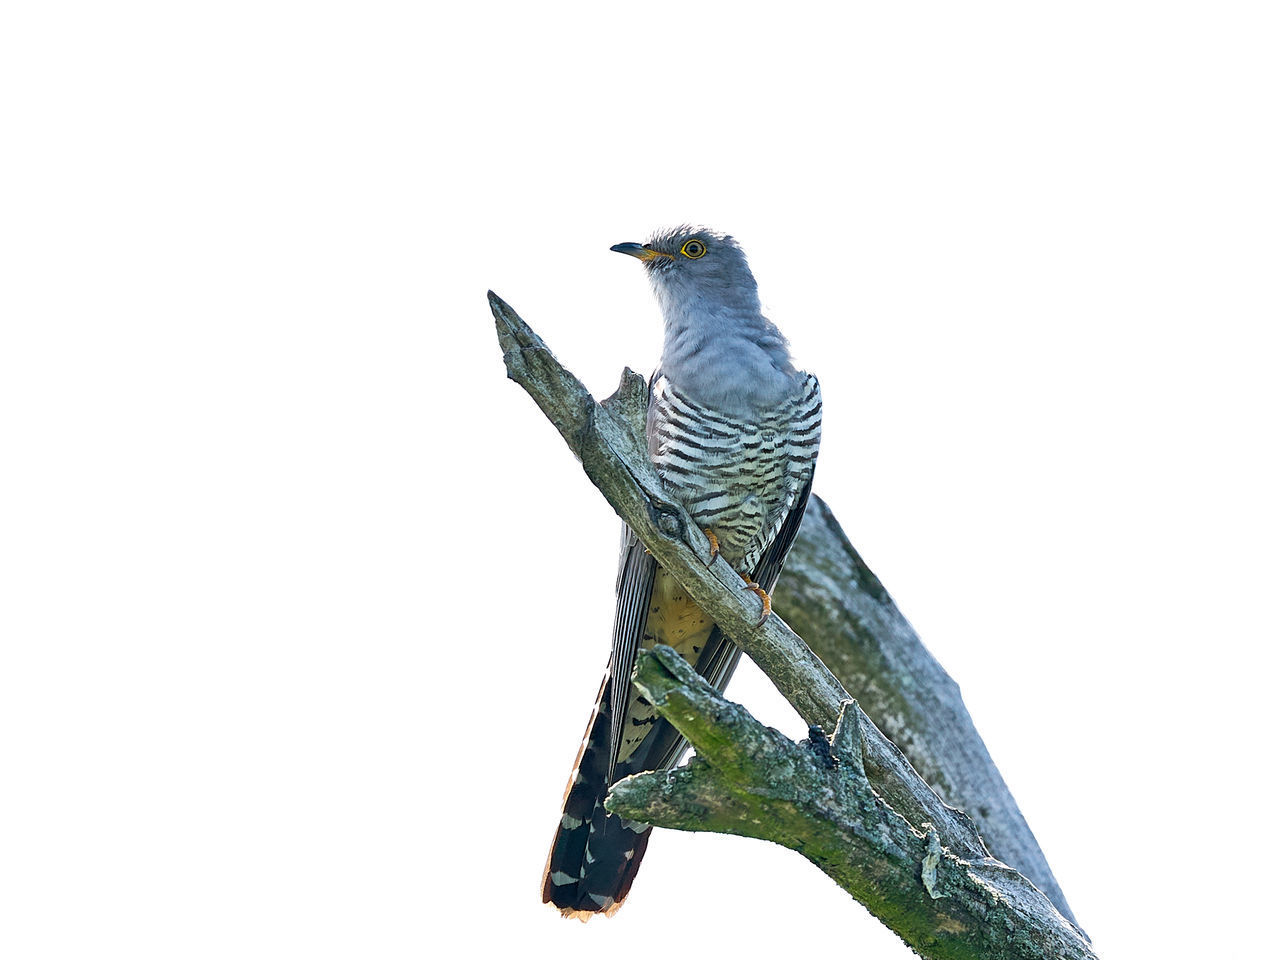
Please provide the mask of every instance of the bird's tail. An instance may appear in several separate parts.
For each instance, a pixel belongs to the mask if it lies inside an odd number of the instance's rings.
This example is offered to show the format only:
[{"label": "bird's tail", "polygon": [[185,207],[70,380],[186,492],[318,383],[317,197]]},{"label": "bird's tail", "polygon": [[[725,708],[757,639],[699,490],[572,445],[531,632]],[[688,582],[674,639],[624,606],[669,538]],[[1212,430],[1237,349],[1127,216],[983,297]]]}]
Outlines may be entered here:
[{"label": "bird's tail", "polygon": [[554,837],[543,878],[543,901],[554,905],[565,916],[585,921],[596,915],[613,915],[627,897],[653,828],[606,812],[603,803],[610,787],[610,678],[606,676],[566,790],[561,819]]}]

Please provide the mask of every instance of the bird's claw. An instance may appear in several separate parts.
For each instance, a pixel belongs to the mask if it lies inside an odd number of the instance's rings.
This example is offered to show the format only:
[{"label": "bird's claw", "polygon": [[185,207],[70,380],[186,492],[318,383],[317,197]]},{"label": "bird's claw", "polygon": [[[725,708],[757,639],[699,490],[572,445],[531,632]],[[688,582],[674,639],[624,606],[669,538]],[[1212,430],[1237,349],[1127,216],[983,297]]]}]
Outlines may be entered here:
[{"label": "bird's claw", "polygon": [[711,554],[707,565],[710,566],[718,556],[720,551],[719,542],[717,537],[710,528],[705,528],[703,531],[709,543]]},{"label": "bird's claw", "polygon": [[756,626],[763,625],[768,619],[771,613],[771,597],[759,584],[753,581],[748,576],[742,575],[745,582],[745,589],[751,590],[760,597],[762,604],[762,615]]}]

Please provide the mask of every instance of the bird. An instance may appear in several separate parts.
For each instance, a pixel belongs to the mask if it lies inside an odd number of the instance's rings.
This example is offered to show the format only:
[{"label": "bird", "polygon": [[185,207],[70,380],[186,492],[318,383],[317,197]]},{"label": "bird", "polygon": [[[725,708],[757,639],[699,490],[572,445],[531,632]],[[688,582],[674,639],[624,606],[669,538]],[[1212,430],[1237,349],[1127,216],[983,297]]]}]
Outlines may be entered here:
[{"label": "bird", "polygon": [[[638,259],[645,269],[662,313],[664,334],[659,364],[650,379],[645,430],[648,454],[669,496],[681,503],[706,535],[713,556],[723,557],[761,599],[762,624],[771,612],[770,595],[799,528],[811,490],[821,431],[821,396],[817,378],[794,366],[787,339],[761,311],[757,284],[741,246],[732,236],[706,227],[683,225],[655,232],[645,243],[618,243],[609,249]],[[739,661],[741,651],[693,601],[624,524],[610,660],[564,796],[562,811],[543,875],[542,898],[566,916],[582,920],[616,913],[628,895],[653,829],[609,812],[602,806],[613,783],[637,772],[671,769],[681,758],[688,744],[630,682],[637,652],[661,642],[674,648],[721,692]]]}]

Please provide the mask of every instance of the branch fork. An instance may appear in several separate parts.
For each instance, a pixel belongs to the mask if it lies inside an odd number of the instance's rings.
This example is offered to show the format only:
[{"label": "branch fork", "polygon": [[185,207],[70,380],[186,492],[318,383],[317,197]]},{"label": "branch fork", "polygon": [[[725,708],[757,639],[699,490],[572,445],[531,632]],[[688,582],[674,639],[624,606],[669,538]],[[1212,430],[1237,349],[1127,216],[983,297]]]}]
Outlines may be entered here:
[{"label": "branch fork", "polygon": [[[829,750],[836,763],[823,762],[809,743],[795,744],[716,692],[674,651],[660,646],[639,654],[634,679],[658,709],[693,745],[697,755],[675,771],[635,775],[616,785],[606,805],[625,817],[675,829],[720,831],[771,840],[800,851],[924,956],[932,958],[1094,958],[1085,935],[1025,876],[991,856],[972,818],[941,800],[903,753],[869,718],[818,656],[775,614],[757,623],[758,605],[743,596],[741,577],[711,547],[685,510],[667,497],[641,441],[648,390],[643,378],[627,369],[614,395],[599,404],[514,311],[491,291],[489,298],[508,376],[525,388],[557,429],[608,502],[691,598],[755,661],[808,724],[834,730]],[[990,822],[1067,908],[1050,872],[965,713],[954,684],[923,650],[881,586],[848,544],[825,506],[814,497],[796,543],[800,549],[815,512],[834,529],[821,559],[805,581],[823,599],[851,588],[868,621],[876,623],[881,652],[912,663],[913,695],[924,694],[925,716],[946,719],[941,739],[950,749],[917,755],[941,778],[1006,816]],[[945,757],[952,751],[965,758],[965,769],[948,768]],[[840,616],[843,605],[820,604],[824,617]],[[830,653],[836,662],[848,656],[848,647]]]}]

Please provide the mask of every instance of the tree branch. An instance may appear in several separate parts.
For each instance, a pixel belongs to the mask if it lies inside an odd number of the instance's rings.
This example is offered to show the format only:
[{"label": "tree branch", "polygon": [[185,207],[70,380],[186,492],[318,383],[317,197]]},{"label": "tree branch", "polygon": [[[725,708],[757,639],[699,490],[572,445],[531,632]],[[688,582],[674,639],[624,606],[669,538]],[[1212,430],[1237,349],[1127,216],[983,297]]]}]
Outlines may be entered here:
[{"label": "tree branch", "polygon": [[[697,754],[681,769],[635,775],[615,784],[606,806],[622,816],[673,829],[713,831],[770,840],[800,852],[861,902],[923,956],[945,960],[988,958],[1095,958],[1085,940],[1025,877],[996,859],[967,860],[942,844],[939,832],[927,823],[916,829],[879,795],[868,777],[861,748],[870,722],[854,701],[845,702],[828,751],[826,741],[795,743],[755,720],[743,707],[725,700],[671,648],[659,646],[639,656],[633,680],[651,702],[693,745]],[[905,775],[912,793],[930,790],[912,770]]]},{"label": "tree branch", "polygon": [[825,503],[814,497],[774,594],[774,609],[790,623],[847,688],[857,692],[860,706],[905,754],[911,764],[945,802],[970,813],[990,851],[1033,881],[1068,920],[1075,920],[1045,858],[967,712],[958,685],[933,658],[878,579],[864,563]]},{"label": "tree branch", "polygon": [[[665,569],[671,573],[692,598],[754,660],[809,724],[834,729],[849,695],[819,657],[776,615],[759,624],[759,601],[722,558],[711,559],[705,537],[684,509],[666,495],[640,440],[646,391],[644,380],[628,369],[615,396],[598,405],[581,383],[557,361],[540,338],[500,298],[488,294],[508,374],[530,393],[580,460],[588,476]],[[865,715],[859,715],[857,751],[844,751],[849,764],[854,756],[877,803],[898,817],[917,840],[928,844],[924,869],[911,859],[917,887],[946,863],[979,864],[1013,878],[999,896],[1015,900],[1021,909],[1013,917],[1034,917],[1035,927],[1013,933],[1009,942],[1032,943],[1049,931],[1064,943],[1075,942],[1083,951],[1060,956],[1091,956],[1081,935],[1026,878],[990,857],[968,815],[945,804],[920,778],[902,753]],[[927,956],[974,956],[933,951],[927,930],[904,920],[908,905],[894,897],[863,899],[876,875],[847,862],[834,864],[828,873],[853,871],[842,885],[869,906],[878,917]],[[814,561],[814,571],[839,577],[839,567]],[[709,737],[696,731],[703,743],[686,733],[702,755]],[[895,854],[882,864],[885,869],[908,862]],[[808,818],[815,838],[822,832],[820,818]],[[1008,951],[987,956],[1030,956]],[[785,835],[768,838],[787,843]],[[849,736],[847,720],[841,736]]]}]

